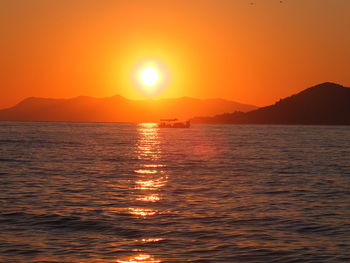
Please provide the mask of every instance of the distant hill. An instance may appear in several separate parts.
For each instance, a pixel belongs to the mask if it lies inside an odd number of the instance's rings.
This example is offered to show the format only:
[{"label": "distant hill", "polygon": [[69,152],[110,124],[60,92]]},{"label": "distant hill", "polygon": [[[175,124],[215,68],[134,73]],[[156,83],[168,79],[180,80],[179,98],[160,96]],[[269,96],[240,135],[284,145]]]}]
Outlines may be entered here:
[{"label": "distant hill", "polygon": [[66,121],[89,122],[153,122],[157,121],[161,118],[177,118],[182,120],[186,120],[198,116],[206,116],[235,111],[248,111],[256,108],[255,106],[243,104],[231,101],[220,99],[210,99],[204,100],[186,97],[173,99],[141,100],[130,100],[120,96],[116,96],[105,98],[82,97],[84,96],[70,99],[28,98],[22,101],[13,107],[0,110],[0,120],[33,121]]},{"label": "distant hill", "polygon": [[260,108],[246,113],[240,112],[229,113],[213,116],[215,117],[198,117],[191,120],[195,123],[215,123],[238,124],[297,124],[330,125],[350,125],[350,89],[334,83],[327,82],[322,84],[314,86],[294,95],[281,100],[270,106]]}]

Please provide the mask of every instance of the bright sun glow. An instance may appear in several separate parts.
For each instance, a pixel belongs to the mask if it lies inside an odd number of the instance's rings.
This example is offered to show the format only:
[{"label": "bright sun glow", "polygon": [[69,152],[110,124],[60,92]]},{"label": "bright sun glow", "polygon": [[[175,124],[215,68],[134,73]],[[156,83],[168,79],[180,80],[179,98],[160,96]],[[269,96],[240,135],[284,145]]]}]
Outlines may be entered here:
[{"label": "bright sun glow", "polygon": [[134,79],[136,85],[141,92],[149,97],[156,97],[165,87],[167,83],[168,79],[168,73],[166,68],[161,62],[157,61],[153,61],[149,60],[138,64],[135,68]]},{"label": "bright sun glow", "polygon": [[159,78],[159,74],[157,70],[153,67],[149,66],[145,68],[144,68],[141,73],[141,80],[144,85],[148,87],[152,87],[156,85],[158,82]]}]

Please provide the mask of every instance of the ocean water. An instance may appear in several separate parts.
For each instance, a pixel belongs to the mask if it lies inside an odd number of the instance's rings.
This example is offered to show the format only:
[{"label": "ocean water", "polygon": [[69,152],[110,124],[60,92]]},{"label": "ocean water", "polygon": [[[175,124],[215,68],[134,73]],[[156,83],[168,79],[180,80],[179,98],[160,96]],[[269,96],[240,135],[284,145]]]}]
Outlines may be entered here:
[{"label": "ocean water", "polygon": [[159,129],[153,124],[81,123],[36,123],[0,122],[0,262],[112,262],[116,263],[217,262],[350,262],[350,127],[338,126],[194,125],[189,129]]}]

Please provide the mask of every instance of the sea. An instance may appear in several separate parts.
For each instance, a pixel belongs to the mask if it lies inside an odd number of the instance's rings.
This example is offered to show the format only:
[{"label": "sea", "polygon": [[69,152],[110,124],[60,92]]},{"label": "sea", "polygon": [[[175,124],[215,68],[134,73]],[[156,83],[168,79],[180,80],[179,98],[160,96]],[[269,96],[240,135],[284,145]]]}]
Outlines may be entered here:
[{"label": "sea", "polygon": [[65,123],[43,122],[0,122],[0,263],[58,262],[83,263],[88,262],[121,263],[242,262],[276,262],[289,263],[350,262],[350,126],[206,125],[193,125],[187,129],[159,129],[154,123]]}]

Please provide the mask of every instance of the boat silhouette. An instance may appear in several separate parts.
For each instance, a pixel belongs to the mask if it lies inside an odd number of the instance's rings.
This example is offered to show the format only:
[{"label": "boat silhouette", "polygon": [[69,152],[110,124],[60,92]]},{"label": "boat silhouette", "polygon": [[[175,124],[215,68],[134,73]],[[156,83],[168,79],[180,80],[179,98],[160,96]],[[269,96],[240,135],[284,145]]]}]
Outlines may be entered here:
[{"label": "boat silhouette", "polygon": [[190,126],[190,121],[183,122],[179,122],[178,119],[174,118],[175,119],[160,119],[160,123],[159,121],[158,126],[160,128],[189,128]]}]

